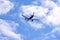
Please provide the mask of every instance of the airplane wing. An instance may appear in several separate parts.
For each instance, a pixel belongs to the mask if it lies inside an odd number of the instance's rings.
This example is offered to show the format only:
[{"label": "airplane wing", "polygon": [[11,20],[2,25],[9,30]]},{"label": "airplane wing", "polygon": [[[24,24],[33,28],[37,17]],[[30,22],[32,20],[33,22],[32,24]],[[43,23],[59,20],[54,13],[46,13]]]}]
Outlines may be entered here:
[{"label": "airplane wing", "polygon": [[28,19],[26,16],[22,15],[25,19],[25,20]]},{"label": "airplane wing", "polygon": [[31,21],[39,21],[39,19],[31,19]]}]

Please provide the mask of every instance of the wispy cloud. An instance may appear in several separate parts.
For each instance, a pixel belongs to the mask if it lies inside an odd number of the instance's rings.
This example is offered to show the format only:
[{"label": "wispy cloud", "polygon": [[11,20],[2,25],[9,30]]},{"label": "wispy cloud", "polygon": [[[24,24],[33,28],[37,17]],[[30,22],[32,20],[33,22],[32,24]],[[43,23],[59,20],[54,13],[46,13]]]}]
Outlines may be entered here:
[{"label": "wispy cloud", "polygon": [[39,23],[29,22],[29,26],[30,24],[33,28],[38,29],[44,28],[43,24],[41,23]]},{"label": "wispy cloud", "polygon": [[[15,40],[22,40],[22,37],[21,37],[22,35],[21,34],[18,34],[13,31],[17,28],[16,25],[17,23],[13,23],[13,25],[10,25],[10,23],[8,23],[7,21],[0,19],[0,34],[3,34],[3,35],[15,39]],[[2,38],[0,37],[0,38]],[[12,23],[11,24],[12,24]],[[15,25],[15,26],[14,25]]]},{"label": "wispy cloud", "polygon": [[3,14],[7,14],[7,12],[9,12],[14,6],[14,4],[8,0],[0,0],[0,15]]}]

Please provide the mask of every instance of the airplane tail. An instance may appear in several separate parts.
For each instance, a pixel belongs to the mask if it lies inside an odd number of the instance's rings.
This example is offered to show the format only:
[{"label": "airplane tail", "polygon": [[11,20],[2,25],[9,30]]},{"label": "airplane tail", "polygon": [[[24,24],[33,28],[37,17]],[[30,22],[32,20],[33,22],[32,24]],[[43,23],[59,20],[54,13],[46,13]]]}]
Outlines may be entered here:
[{"label": "airplane tail", "polygon": [[34,16],[34,11],[33,14]]}]

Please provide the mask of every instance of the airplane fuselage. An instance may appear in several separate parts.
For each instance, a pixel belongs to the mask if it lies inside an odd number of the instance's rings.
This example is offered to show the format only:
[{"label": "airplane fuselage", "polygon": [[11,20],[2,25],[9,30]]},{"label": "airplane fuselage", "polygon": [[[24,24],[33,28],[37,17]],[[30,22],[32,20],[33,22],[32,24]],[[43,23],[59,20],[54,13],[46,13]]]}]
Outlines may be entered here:
[{"label": "airplane fuselage", "polygon": [[27,19],[31,19],[35,16],[33,15],[29,18]]},{"label": "airplane fuselage", "polygon": [[31,14],[31,18],[30,16],[29,18],[23,15],[21,16],[25,17],[25,20],[29,21],[30,20],[34,20],[32,19],[34,16],[34,12],[32,16]]},{"label": "airplane fuselage", "polygon": [[30,17],[25,19],[28,21],[29,20],[33,20],[31,19],[35,16],[33,15]]}]

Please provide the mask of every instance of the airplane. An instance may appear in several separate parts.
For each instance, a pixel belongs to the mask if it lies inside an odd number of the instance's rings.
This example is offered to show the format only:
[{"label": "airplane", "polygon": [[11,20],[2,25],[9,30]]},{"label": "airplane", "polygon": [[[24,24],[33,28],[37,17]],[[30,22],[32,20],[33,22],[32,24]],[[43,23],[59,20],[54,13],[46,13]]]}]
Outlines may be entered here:
[{"label": "airplane", "polygon": [[33,21],[35,19],[31,19],[34,17],[34,13],[33,11],[33,16],[32,14],[29,18],[23,15],[21,16],[25,17],[25,20],[29,21],[29,20]]}]

